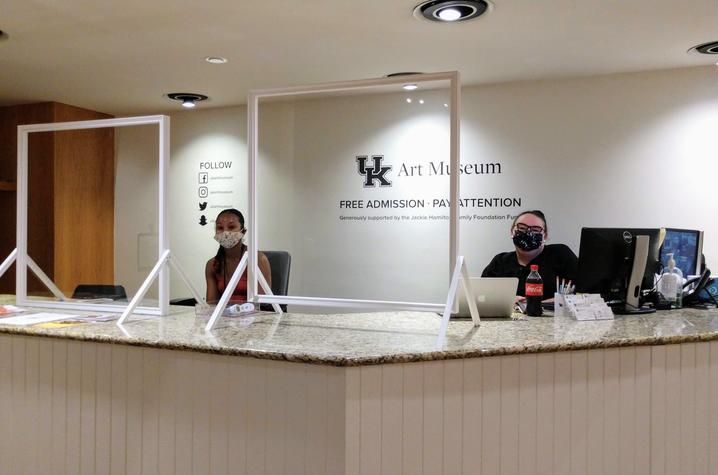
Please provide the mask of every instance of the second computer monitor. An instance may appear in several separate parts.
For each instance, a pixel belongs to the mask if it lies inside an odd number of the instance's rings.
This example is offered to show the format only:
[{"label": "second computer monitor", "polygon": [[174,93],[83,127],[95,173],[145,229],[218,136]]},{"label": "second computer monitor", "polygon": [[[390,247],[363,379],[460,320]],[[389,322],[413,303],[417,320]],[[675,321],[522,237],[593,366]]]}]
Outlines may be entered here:
[{"label": "second computer monitor", "polygon": [[684,276],[701,274],[703,232],[696,230],[690,230],[670,228],[666,228],[666,234],[661,248],[660,259],[665,268],[668,264],[668,253],[673,253],[673,257],[677,267],[682,271]]}]

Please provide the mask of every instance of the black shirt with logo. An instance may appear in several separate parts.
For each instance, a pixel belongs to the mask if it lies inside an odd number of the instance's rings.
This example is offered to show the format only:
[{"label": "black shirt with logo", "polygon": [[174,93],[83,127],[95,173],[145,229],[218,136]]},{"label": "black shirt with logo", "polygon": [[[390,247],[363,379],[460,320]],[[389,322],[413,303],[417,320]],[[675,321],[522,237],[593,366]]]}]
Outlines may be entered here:
[{"label": "black shirt with logo", "polygon": [[482,277],[518,277],[519,281],[516,295],[525,296],[525,281],[530,271],[530,266],[534,264],[539,266],[538,271],[542,278],[544,287],[544,299],[552,298],[556,290],[556,278],[565,279],[566,284],[572,279],[574,285],[577,272],[578,260],[576,256],[570,248],[563,244],[550,244],[544,246],[544,250],[526,266],[520,265],[515,251],[501,253],[496,255],[482,272]]}]

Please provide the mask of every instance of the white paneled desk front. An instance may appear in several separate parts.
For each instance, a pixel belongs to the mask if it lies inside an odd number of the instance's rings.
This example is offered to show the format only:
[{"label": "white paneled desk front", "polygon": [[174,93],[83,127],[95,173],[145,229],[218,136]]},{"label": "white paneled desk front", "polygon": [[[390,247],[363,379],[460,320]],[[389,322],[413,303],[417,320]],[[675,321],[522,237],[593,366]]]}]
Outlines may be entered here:
[{"label": "white paneled desk front", "polygon": [[613,321],[581,322],[548,318],[483,322],[477,329],[469,322],[451,322],[444,347],[437,351],[435,343],[440,320],[435,314],[407,312],[334,315],[272,314],[222,321],[212,333],[205,333],[192,310],[175,309],[170,316],[131,320],[121,328],[110,322],[50,328],[0,325],[0,474],[393,474],[575,474],[718,473],[718,311],[686,310],[620,317]]}]

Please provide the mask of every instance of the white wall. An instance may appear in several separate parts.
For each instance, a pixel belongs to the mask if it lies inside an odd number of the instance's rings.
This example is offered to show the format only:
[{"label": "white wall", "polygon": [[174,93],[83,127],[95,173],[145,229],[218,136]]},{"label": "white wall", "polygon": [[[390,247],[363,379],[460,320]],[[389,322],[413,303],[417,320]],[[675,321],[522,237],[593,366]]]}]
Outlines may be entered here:
[{"label": "white wall", "polygon": [[[246,210],[246,163],[245,114],[236,109],[223,108],[203,111],[197,114],[187,112],[174,114],[171,119],[172,124],[170,180],[170,230],[171,247],[200,292],[204,293],[204,263],[216,253],[217,246],[212,237],[214,233],[214,218],[221,209],[228,206]],[[210,187],[214,193],[202,200],[198,195],[200,163],[214,163],[232,161],[233,167],[230,173],[212,169],[210,176],[232,176],[227,180],[221,180]],[[171,278],[171,296],[191,296],[178,278]],[[198,223],[201,215],[207,216],[208,224],[203,227]],[[206,212],[199,212],[199,202],[208,202]],[[236,191],[232,194],[220,193],[226,191]]]},{"label": "white wall", "polygon": [[[134,294],[152,268],[158,256],[157,246],[159,189],[158,184],[158,151],[159,143],[157,126],[134,126],[115,128],[116,143],[115,224],[115,282],[125,286],[128,296]],[[148,298],[157,298],[156,284],[148,294]]]},{"label": "white wall", "polygon": [[[712,182],[718,174],[712,139],[718,127],[718,74],[712,67],[553,81],[539,81],[464,88],[462,108],[462,161],[466,163],[501,163],[502,174],[462,176],[462,197],[519,197],[521,207],[462,209],[461,214],[510,215],[527,208],[542,208],[549,217],[550,241],[567,243],[577,252],[581,226],[685,227],[706,230],[705,253],[709,263],[718,262],[718,225],[711,215],[718,201]],[[262,249],[288,249],[294,257],[290,289],[293,294],[374,298],[409,298],[426,301],[440,300],[446,276],[446,223],[425,221],[388,223],[340,221],[339,216],[353,213],[338,207],[338,199],[409,198],[420,195],[429,198],[447,193],[448,177],[397,177],[398,164],[440,159],[448,131],[446,110],[410,109],[401,96],[382,95],[280,103],[262,107],[259,230]],[[203,289],[202,264],[217,251],[210,225],[198,226],[197,163],[208,160],[235,160],[233,205],[246,211],[246,111],[244,107],[180,112],[172,116],[171,213],[172,246],[196,284]],[[512,249],[508,236],[509,220],[462,220],[462,250],[476,275],[496,252]],[[354,157],[359,154],[385,154],[385,163],[393,165],[393,186],[388,189],[363,189]],[[137,144],[128,128],[118,131],[119,157],[117,193],[145,193],[146,185],[127,178],[133,153],[121,151],[123,144]],[[417,210],[354,210],[353,214],[448,214],[448,208]],[[131,238],[116,242],[117,262],[137,262]],[[116,233],[124,233],[121,224],[133,221],[134,208],[118,206]],[[136,278],[128,270],[116,265],[119,282]],[[188,295],[177,279],[173,279],[172,296]]]},{"label": "white wall", "polygon": [[[718,203],[718,197],[713,190],[718,168],[715,158],[715,134],[718,129],[718,72],[712,67],[557,81],[520,83],[468,89],[464,94],[462,141],[464,156],[478,149],[514,167],[510,187],[526,190],[526,205],[547,210],[553,241],[567,243],[577,251],[580,226],[680,227],[706,230],[705,252],[708,262],[718,262],[718,223],[711,217]],[[503,246],[491,246],[484,255],[499,251]],[[464,243],[470,242],[475,235],[470,232],[464,236]]]},{"label": "white wall", "polygon": [[[388,300],[437,302],[441,300],[448,274],[448,221],[361,221],[341,220],[342,216],[366,217],[389,216],[396,218],[448,213],[448,208],[437,211],[427,207],[414,209],[340,209],[340,201],[387,199],[430,199],[448,196],[449,176],[424,176],[399,177],[401,164],[414,165],[449,159],[449,112],[443,105],[448,99],[448,89],[421,94],[425,104],[419,105],[417,93],[412,104],[405,103],[405,94],[364,95],[297,102],[295,129],[295,193],[291,200],[294,205],[294,250],[293,289],[300,295]],[[393,186],[365,188],[363,176],[359,176],[356,155],[384,155],[384,165],[394,167],[387,176]]]}]

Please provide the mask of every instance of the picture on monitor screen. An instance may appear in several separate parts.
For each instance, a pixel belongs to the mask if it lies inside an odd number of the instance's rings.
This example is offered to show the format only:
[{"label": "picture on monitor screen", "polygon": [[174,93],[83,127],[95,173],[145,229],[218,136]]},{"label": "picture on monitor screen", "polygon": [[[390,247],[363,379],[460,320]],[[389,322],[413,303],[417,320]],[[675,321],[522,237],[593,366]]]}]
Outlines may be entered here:
[{"label": "picture on monitor screen", "polygon": [[673,258],[676,266],[682,271],[684,276],[692,275],[696,275],[700,273],[700,258],[701,254],[700,245],[700,231],[667,228],[665,238],[661,250],[661,262],[665,268],[668,265],[669,253],[673,253]]}]

